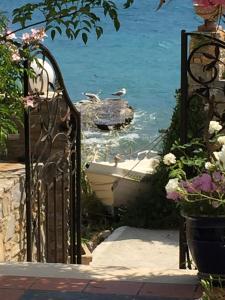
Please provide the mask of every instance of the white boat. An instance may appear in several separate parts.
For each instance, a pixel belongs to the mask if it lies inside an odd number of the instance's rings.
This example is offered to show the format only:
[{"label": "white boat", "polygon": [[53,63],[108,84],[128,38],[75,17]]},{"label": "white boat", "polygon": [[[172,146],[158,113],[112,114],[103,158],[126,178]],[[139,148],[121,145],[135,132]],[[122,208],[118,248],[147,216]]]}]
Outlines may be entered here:
[{"label": "white boat", "polygon": [[118,207],[136,199],[143,193],[147,193],[150,188],[149,182],[147,179],[154,173],[156,168],[159,163],[159,156],[155,156],[150,158],[145,158],[141,160],[137,159],[133,160],[126,160],[122,162],[115,163],[103,162],[91,162],[87,167],[85,171],[89,181],[90,185],[95,193],[97,197],[102,203],[111,208]]}]

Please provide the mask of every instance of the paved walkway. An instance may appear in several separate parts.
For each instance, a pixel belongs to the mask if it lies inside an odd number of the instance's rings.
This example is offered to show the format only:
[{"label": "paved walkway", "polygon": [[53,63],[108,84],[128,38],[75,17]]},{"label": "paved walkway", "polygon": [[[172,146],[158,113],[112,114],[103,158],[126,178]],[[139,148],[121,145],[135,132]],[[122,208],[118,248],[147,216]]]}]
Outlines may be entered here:
[{"label": "paved walkway", "polygon": [[146,230],[127,227],[121,227],[114,231],[112,235],[105,241],[97,247],[93,254],[93,264],[88,266],[82,265],[48,264],[34,263],[0,263],[0,300],[192,300],[200,298],[201,292],[196,274],[198,271],[182,270],[178,270],[178,233],[174,231]]},{"label": "paved walkway", "polygon": [[152,300],[191,300],[199,298],[201,293],[198,285],[155,283],[149,283],[126,281],[103,281],[69,278],[42,278],[18,276],[2,276],[0,279],[0,299],[5,300],[83,300],[143,300],[147,299]]},{"label": "paved walkway", "polygon": [[179,269],[179,233],[175,230],[153,230],[136,228],[125,226],[118,228],[103,242],[93,251],[92,256],[93,258],[91,264],[93,266],[113,266],[134,267],[139,268],[143,267],[148,268],[151,270],[158,270]]}]

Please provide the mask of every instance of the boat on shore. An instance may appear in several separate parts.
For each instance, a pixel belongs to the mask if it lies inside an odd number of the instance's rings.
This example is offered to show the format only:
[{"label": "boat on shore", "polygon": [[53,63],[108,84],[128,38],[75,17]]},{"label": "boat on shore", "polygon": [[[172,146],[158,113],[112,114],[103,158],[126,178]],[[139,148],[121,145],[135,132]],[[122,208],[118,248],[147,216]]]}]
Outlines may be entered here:
[{"label": "boat on shore", "polygon": [[87,165],[85,171],[89,182],[92,189],[95,193],[98,199],[105,205],[109,208],[109,211],[113,211],[113,208],[128,204],[129,202],[134,201],[142,194],[148,192],[150,188],[149,181],[154,173],[159,163],[159,156],[155,154],[155,155],[149,158],[145,157],[144,159],[132,159],[114,163],[106,162],[92,162]]}]

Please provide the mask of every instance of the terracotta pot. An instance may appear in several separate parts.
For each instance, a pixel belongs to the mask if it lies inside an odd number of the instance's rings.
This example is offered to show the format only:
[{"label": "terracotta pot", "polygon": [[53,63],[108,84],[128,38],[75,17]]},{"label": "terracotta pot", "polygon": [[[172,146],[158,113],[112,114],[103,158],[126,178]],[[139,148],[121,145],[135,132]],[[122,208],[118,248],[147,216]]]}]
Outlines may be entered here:
[{"label": "terracotta pot", "polygon": [[220,17],[225,13],[225,6],[220,4],[209,6],[207,7],[194,3],[194,8],[197,15],[204,19],[205,23],[204,25],[199,27],[199,30],[202,31],[216,31],[218,28],[217,22],[218,22]]}]

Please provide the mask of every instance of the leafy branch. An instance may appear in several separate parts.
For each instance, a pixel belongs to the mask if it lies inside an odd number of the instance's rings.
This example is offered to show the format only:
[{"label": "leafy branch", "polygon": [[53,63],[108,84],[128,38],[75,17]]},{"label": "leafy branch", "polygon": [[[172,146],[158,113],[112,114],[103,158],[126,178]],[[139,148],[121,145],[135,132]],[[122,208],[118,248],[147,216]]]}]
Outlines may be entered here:
[{"label": "leafy branch", "polygon": [[[112,22],[115,29],[118,31],[120,27],[120,23],[118,13],[118,8],[114,1],[108,0],[44,0],[37,3],[28,3],[14,10],[12,23],[21,25],[18,29],[14,30],[13,33],[16,33],[25,29],[44,24],[45,31],[50,31],[51,38],[54,39],[58,33],[60,35],[64,32],[68,38],[72,40],[81,35],[83,41],[86,45],[90,33],[94,30],[98,40],[103,35],[103,29],[101,19],[102,15],[109,18]],[[125,9],[129,8],[134,2],[134,0],[126,0],[122,7]],[[34,17],[38,17],[42,21],[32,22]],[[10,33],[6,33],[1,39],[6,39]]]}]

